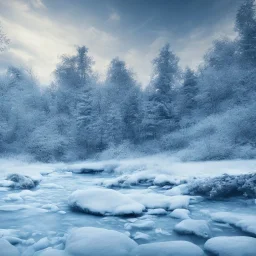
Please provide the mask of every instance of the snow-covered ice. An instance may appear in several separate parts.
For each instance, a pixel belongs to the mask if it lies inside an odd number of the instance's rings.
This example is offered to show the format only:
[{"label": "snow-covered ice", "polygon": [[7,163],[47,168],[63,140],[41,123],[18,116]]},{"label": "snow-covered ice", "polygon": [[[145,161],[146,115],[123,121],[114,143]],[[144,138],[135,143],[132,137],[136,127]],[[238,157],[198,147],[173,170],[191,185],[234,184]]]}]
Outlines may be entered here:
[{"label": "snow-covered ice", "polygon": [[256,235],[256,215],[242,214],[238,213],[226,212],[218,212],[210,214],[212,220],[219,222],[227,223],[235,226],[238,228],[242,229],[245,232],[247,232],[251,234]]},{"label": "snow-covered ice", "polygon": [[107,215],[133,215],[131,214],[137,215],[142,213],[145,208],[143,205],[135,201],[127,196],[116,191],[115,190],[98,188],[91,188],[93,189],[82,190],[78,190],[72,193],[69,199],[69,205],[73,208],[77,208],[85,212],[94,214]]},{"label": "snow-covered ice", "polygon": [[170,213],[170,216],[174,218],[183,219],[187,219],[191,218],[189,216],[190,211],[186,209],[176,209]]},{"label": "snow-covered ice", "polygon": [[211,236],[211,232],[208,224],[207,221],[203,220],[197,220],[189,219],[185,219],[176,225],[174,228],[175,231],[181,234],[191,234],[204,238],[208,238]]},{"label": "snow-covered ice", "polygon": [[256,254],[256,238],[243,236],[235,236],[231,237],[223,236],[218,236],[220,237],[215,237],[208,240],[207,241],[204,246],[205,250],[213,255],[220,256],[255,256]]},{"label": "snow-covered ice", "polygon": [[169,242],[164,242],[152,243],[140,245],[132,252],[132,256],[203,256],[204,254],[202,250],[196,245],[192,243],[185,241],[173,241]]},{"label": "snow-covered ice", "polygon": [[72,230],[67,239],[66,244],[65,251],[71,256],[103,256],[101,255],[108,256],[129,256],[131,251],[137,247],[137,243],[135,242],[126,235],[122,233],[116,231],[99,228],[87,227],[82,227],[84,228],[79,228]]},{"label": "snow-covered ice", "polygon": [[[203,225],[197,225],[185,222],[182,233],[174,232],[175,227],[182,219],[186,220],[190,217],[195,224],[199,219],[208,223],[213,237],[220,236],[242,236],[246,231],[250,235],[255,236],[255,218],[256,205],[253,199],[249,200],[245,198],[231,198],[224,201],[209,200],[204,196],[198,196],[190,195],[189,189],[191,182],[209,177],[216,177],[225,173],[233,175],[251,173],[256,170],[256,161],[228,161],[195,163],[188,163],[174,162],[166,157],[155,156],[143,158],[110,161],[44,164],[5,160],[0,160],[0,213],[1,222],[0,236],[16,247],[23,256],[32,256],[39,255],[48,256],[52,253],[63,256],[72,256],[65,248],[66,236],[73,227],[87,227],[102,228],[118,232],[128,238],[155,247],[152,242],[163,242],[170,243],[180,240],[186,240],[202,247],[202,239],[191,235],[184,235],[184,233],[205,235]],[[20,174],[42,182],[31,190],[13,186],[14,181],[6,180],[7,176],[14,173]],[[81,210],[91,214],[85,214],[72,210],[79,205]],[[116,189],[108,189],[103,187],[111,187]],[[219,225],[218,222],[228,223]],[[138,215],[136,216],[122,216],[127,215]],[[226,212],[224,216],[221,212]]]},{"label": "snow-covered ice", "polygon": [[2,238],[0,238],[0,256],[19,256],[20,254],[17,248],[12,245],[6,240]]}]

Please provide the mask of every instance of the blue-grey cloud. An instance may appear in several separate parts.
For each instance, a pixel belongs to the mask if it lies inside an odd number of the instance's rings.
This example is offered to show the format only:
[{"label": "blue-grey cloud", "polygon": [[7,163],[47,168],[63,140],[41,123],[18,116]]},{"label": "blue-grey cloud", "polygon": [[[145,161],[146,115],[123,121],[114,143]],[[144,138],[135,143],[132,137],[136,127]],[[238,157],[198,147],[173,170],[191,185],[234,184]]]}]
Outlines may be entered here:
[{"label": "blue-grey cloud", "polygon": [[242,0],[126,0],[78,0],[74,1],[68,0],[10,0],[0,2],[0,18],[12,42],[9,49],[10,60],[2,63],[6,63],[20,59],[22,63],[27,62],[35,71],[43,82],[48,82],[52,71],[58,60],[58,56],[64,53],[72,53],[74,45],[83,44],[87,45],[96,62],[95,69],[104,76],[108,62],[115,56],[119,56],[127,61],[128,65],[132,67],[134,71],[138,73],[138,78],[144,85],[149,81],[151,69],[151,61],[165,42],[170,42],[171,46],[180,58],[182,67],[187,65],[195,67],[199,64],[205,51],[210,47],[212,41],[220,36],[235,36],[233,28],[236,11]]}]

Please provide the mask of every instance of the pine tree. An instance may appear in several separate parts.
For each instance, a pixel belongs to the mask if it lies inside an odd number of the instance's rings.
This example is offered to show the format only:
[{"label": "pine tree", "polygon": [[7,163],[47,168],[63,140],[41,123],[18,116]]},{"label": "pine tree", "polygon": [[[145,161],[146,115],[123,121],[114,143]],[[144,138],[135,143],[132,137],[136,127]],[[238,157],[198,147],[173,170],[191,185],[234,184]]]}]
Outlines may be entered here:
[{"label": "pine tree", "polygon": [[236,30],[238,31],[239,35],[239,41],[240,51],[244,61],[251,63],[251,64],[256,63],[256,29],[255,8],[255,0],[246,0],[241,6],[237,13],[236,18]]}]

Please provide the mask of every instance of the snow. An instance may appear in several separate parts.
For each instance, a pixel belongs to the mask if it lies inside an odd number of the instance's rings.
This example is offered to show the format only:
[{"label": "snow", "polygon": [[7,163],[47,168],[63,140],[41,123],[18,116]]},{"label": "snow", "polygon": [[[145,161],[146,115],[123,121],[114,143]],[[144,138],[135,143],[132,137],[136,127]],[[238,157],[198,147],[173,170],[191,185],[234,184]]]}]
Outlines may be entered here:
[{"label": "snow", "polygon": [[59,250],[51,248],[47,248],[47,249],[36,252],[33,256],[69,256],[64,252],[66,251],[60,250]]},{"label": "snow", "polygon": [[174,211],[170,213],[170,215],[172,218],[185,219],[190,219],[189,215],[190,211],[186,209],[175,209]]},{"label": "snow", "polygon": [[153,209],[157,208],[161,208],[169,210],[173,210],[177,208],[188,208],[189,204],[190,198],[189,196],[174,196],[170,197],[162,194],[150,193],[132,193],[134,194],[130,194],[130,197],[136,201],[142,204],[147,208],[151,208]]},{"label": "snow", "polygon": [[256,254],[256,238],[243,236],[237,236],[229,237],[225,236],[221,236],[219,237],[215,237],[208,240],[207,241],[204,246],[204,249],[214,255],[219,256],[255,256]]},{"label": "snow", "polygon": [[149,230],[154,228],[155,226],[155,222],[151,220],[147,220],[147,219],[145,220],[139,220],[132,223],[126,223],[124,226],[126,230],[130,230],[135,228],[138,229]]},{"label": "snow", "polygon": [[23,204],[14,204],[10,205],[1,205],[0,207],[0,211],[5,211],[10,212],[22,210],[31,208],[31,206]]},{"label": "snow", "polygon": [[166,215],[167,213],[168,212],[164,209],[160,208],[155,208],[157,209],[148,209],[147,214],[150,215]]},{"label": "snow", "polygon": [[169,242],[161,242],[139,245],[132,253],[133,256],[203,256],[204,254],[202,250],[196,245],[192,243],[185,241],[171,241]]},{"label": "snow", "polygon": [[209,227],[207,221],[203,220],[196,220],[190,219],[186,219],[175,225],[174,230],[180,234],[192,234],[203,238],[207,238],[211,237],[211,232]]},{"label": "snow", "polygon": [[168,189],[165,193],[165,195],[171,196],[180,195],[188,194],[189,193],[188,186],[187,184],[181,184],[179,185],[174,187],[169,190]]},{"label": "snow", "polygon": [[242,230],[251,234],[256,235],[256,219],[255,215],[244,214],[228,212],[218,212],[210,214],[211,219],[214,221],[226,223],[233,225]]},{"label": "snow", "polygon": [[0,238],[0,248],[1,248],[0,252],[0,256],[19,256],[20,254],[17,248],[12,245],[6,240],[2,238]]},{"label": "snow", "polygon": [[78,190],[72,193],[69,199],[69,205],[73,208],[77,208],[82,211],[89,213],[103,215],[128,215],[132,214],[137,215],[141,214],[144,211],[145,207],[141,204],[137,202],[125,195],[117,191],[109,189],[97,188],[93,188],[85,190]]},{"label": "snow", "polygon": [[150,236],[149,235],[142,232],[136,232],[134,236],[133,237],[134,240],[136,240],[145,241],[143,242],[150,240]]},{"label": "snow", "polygon": [[101,255],[108,256],[128,256],[132,250],[134,250],[137,246],[136,242],[135,242],[126,235],[122,233],[116,231],[99,228],[87,227],[73,229],[67,239],[66,244],[65,251],[71,256],[103,256]]}]

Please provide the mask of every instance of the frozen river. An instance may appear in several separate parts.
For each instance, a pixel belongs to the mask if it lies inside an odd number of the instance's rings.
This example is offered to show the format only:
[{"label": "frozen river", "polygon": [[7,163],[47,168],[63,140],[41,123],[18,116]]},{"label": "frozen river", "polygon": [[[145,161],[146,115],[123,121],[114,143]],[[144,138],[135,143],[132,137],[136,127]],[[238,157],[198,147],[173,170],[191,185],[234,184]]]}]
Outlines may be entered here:
[{"label": "frozen river", "polygon": [[[164,201],[162,207],[155,207],[154,203],[158,206],[160,202],[154,202],[155,199],[153,194],[165,196],[167,191],[176,186],[174,185],[153,185],[145,179],[141,179],[137,184],[128,183],[124,186],[111,187],[122,194],[134,198],[134,195],[150,195],[149,200],[153,205],[152,207],[146,207],[140,215],[136,216],[111,216],[111,214],[97,215],[86,213],[70,207],[68,198],[75,190],[85,190],[106,186],[106,184],[114,184],[116,180],[124,175],[117,172],[97,172],[93,174],[78,173],[79,168],[72,172],[68,168],[44,173],[38,186],[30,190],[13,189],[3,186],[0,192],[0,235],[4,237],[14,245],[19,251],[21,255],[34,255],[35,252],[48,247],[56,248],[61,250],[65,248],[65,242],[67,234],[74,228],[81,227],[95,227],[118,231],[128,236],[139,244],[145,244],[154,242],[173,241],[188,241],[197,245],[202,248],[208,238],[200,236],[200,226],[199,229],[199,235],[188,232],[177,232],[174,227],[185,218],[175,218],[171,216],[172,210],[167,209]],[[194,197],[189,203],[188,207],[180,207],[185,208],[189,211],[188,218],[195,220],[205,220],[210,230],[210,237],[223,236],[246,236],[255,237],[255,234],[236,225],[222,221],[216,221],[212,216],[213,213],[226,212],[256,217],[256,205],[254,199],[246,199],[242,197],[235,197],[218,200],[212,200],[202,197]],[[157,208],[157,212],[151,210]]]}]

